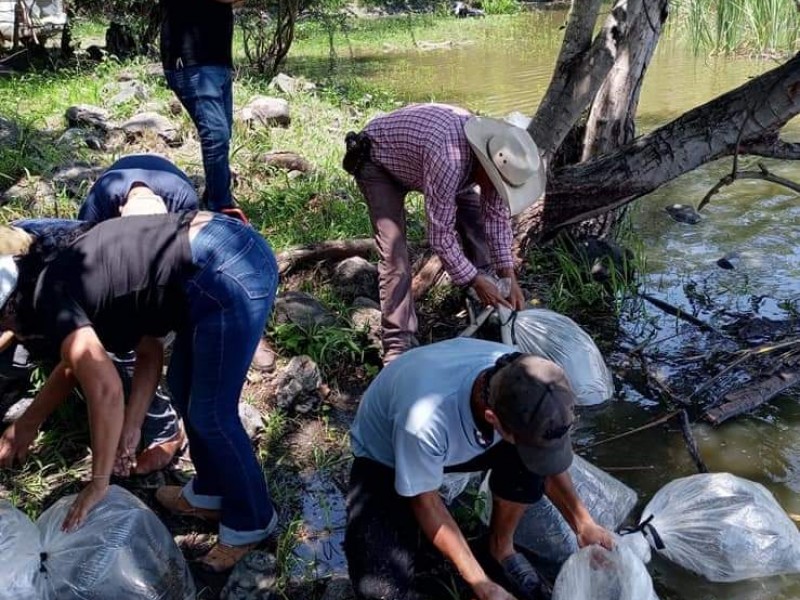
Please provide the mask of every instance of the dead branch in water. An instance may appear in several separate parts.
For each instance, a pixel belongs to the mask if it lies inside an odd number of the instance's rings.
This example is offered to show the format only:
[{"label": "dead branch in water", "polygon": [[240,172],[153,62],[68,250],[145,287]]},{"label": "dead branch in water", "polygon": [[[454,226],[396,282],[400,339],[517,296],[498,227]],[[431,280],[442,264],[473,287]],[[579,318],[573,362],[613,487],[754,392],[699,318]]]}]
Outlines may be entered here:
[{"label": "dead branch in water", "polygon": [[621,439],[652,428],[665,423],[681,413],[682,409],[670,412],[644,425],[593,443],[588,445],[582,446],[578,449],[583,450],[592,448]]},{"label": "dead branch in water", "polygon": [[645,293],[641,292],[639,296],[666,313],[685,321],[695,325],[703,330],[712,332],[720,335],[724,335],[718,329],[711,325],[664,301]]},{"label": "dead branch in water", "polygon": [[709,471],[700,454],[696,441],[692,432],[691,425],[689,421],[687,410],[681,410],[679,419],[681,431],[689,453],[698,470],[699,473],[708,473]]},{"label": "dead branch in water", "polygon": [[697,210],[700,211],[710,202],[711,198],[723,188],[732,184],[738,180],[751,179],[768,181],[783,186],[800,194],[800,184],[785,178],[775,175],[769,171],[763,163],[758,162],[759,171],[740,171],[735,167],[733,172],[721,178],[719,182],[713,186],[699,204]]}]

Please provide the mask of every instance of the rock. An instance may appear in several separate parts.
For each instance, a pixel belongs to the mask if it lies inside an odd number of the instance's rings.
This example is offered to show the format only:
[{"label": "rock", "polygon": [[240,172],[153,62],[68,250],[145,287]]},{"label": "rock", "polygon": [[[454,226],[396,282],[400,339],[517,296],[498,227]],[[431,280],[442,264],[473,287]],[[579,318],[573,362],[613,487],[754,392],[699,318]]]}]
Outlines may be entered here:
[{"label": "rock", "polygon": [[353,310],[350,316],[354,329],[365,331],[370,344],[379,350],[381,349],[381,336],[382,316],[379,306],[375,302],[368,298],[361,297],[356,299],[353,305]]},{"label": "rock", "polygon": [[110,97],[105,103],[110,106],[118,106],[130,102],[138,102],[147,100],[149,93],[145,85],[133,78],[128,80],[123,80],[108,84],[102,88],[101,93],[104,97]]},{"label": "rock", "polygon": [[271,81],[268,86],[269,89],[274,89],[288,95],[291,95],[302,92],[310,92],[316,90],[315,84],[301,77],[295,78],[283,73],[278,73]]},{"label": "rock", "polygon": [[111,128],[110,118],[110,113],[104,109],[96,106],[84,104],[68,107],[65,113],[66,120],[69,127],[92,128],[105,132]]},{"label": "rock", "polygon": [[151,132],[161,138],[170,146],[179,146],[182,140],[179,130],[169,119],[155,112],[143,112],[135,115],[121,125],[120,128],[129,136],[135,137]]},{"label": "rock", "polygon": [[12,405],[4,414],[2,420],[5,423],[12,423],[18,419],[27,409],[32,403],[34,399],[33,397],[27,397],[21,399]]},{"label": "rock", "polygon": [[298,171],[304,173],[314,170],[312,166],[305,158],[294,152],[288,151],[270,151],[264,157],[264,161],[267,166],[288,171]]},{"label": "rock", "polygon": [[0,147],[8,148],[16,145],[19,139],[20,134],[20,130],[16,123],[3,117],[0,117]]},{"label": "rock", "polygon": [[352,584],[349,578],[345,576],[337,576],[330,579],[321,600],[355,600],[355,595]]},{"label": "rock", "polygon": [[168,105],[168,109],[170,114],[174,116],[178,116],[184,111],[184,107],[178,98],[173,97],[169,100]]},{"label": "rock", "polygon": [[321,401],[318,391],[322,383],[321,375],[318,366],[309,356],[297,356],[292,358],[282,373],[277,377],[275,385],[277,389],[276,402],[279,407],[285,410],[305,414],[315,409]]},{"label": "rock", "polygon": [[290,291],[278,296],[275,302],[274,315],[277,323],[284,323],[291,322],[305,329],[321,326],[333,326],[336,322],[336,317],[311,295],[303,292]]},{"label": "rock", "polygon": [[265,127],[272,127],[276,126],[287,127],[291,124],[289,105],[286,100],[282,99],[263,96],[255,96],[237,115],[241,121],[252,127],[258,125]]},{"label": "rock", "polygon": [[255,550],[248,554],[236,564],[219,596],[220,600],[279,600],[279,596],[276,590],[277,579],[276,575],[277,565],[275,557],[264,550]]},{"label": "rock", "polygon": [[51,213],[56,205],[56,193],[52,183],[43,179],[39,176],[30,176],[22,179],[6,190],[3,196],[3,203],[18,203],[24,206],[34,214],[39,215],[48,213],[48,206]]},{"label": "rock", "polygon": [[105,167],[89,165],[85,163],[78,162],[58,168],[52,175],[51,179],[55,187],[65,187],[68,195],[72,197],[81,197],[86,194],[91,186],[105,171]]},{"label": "rock", "polygon": [[287,173],[287,178],[290,180],[295,180],[304,176],[305,174],[304,172],[297,170],[292,170]]},{"label": "rock", "polygon": [[86,47],[86,53],[89,59],[96,62],[101,62],[104,58],[106,54],[105,50],[101,46],[97,44],[92,44]]},{"label": "rock", "polygon": [[58,144],[66,145],[76,149],[87,147],[94,150],[103,150],[105,145],[101,137],[87,130],[74,127],[70,127],[56,140]]},{"label": "rock", "polygon": [[255,439],[258,434],[264,428],[262,417],[257,408],[246,402],[240,401],[238,405],[238,414],[244,428],[248,436],[251,440]]},{"label": "rock", "polygon": [[276,354],[263,337],[259,342],[250,367],[262,372],[270,372],[274,371],[276,362]]},{"label": "rock", "polygon": [[717,266],[723,269],[729,270],[733,270],[740,261],[741,256],[739,252],[733,251],[727,253],[722,257],[716,261]]},{"label": "rock", "polygon": [[347,574],[347,563],[343,550],[344,533],[346,525],[346,502],[342,493],[332,480],[318,472],[302,476],[304,492],[301,497],[303,530],[292,552],[298,560],[291,561],[293,579],[316,580],[334,575],[343,576]]},{"label": "rock", "polygon": [[665,209],[670,216],[676,221],[689,224],[696,224],[702,219],[701,215],[692,206],[679,204],[675,204],[665,207]]},{"label": "rock", "polygon": [[376,300],[379,298],[378,276],[377,266],[362,257],[350,257],[338,263],[334,270],[332,283],[338,295],[348,303],[358,297],[365,297]]},{"label": "rock", "polygon": [[144,76],[148,78],[160,79],[164,77],[164,72],[161,63],[156,62],[150,63],[144,66],[143,71]]}]

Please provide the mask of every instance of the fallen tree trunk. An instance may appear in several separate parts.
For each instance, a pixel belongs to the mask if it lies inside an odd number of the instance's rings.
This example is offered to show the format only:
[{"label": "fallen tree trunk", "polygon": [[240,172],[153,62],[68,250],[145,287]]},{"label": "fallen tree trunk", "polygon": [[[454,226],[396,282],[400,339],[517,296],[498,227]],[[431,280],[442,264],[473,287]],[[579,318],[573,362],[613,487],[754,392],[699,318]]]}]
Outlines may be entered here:
[{"label": "fallen tree trunk", "polygon": [[295,270],[316,262],[325,261],[338,261],[355,256],[366,257],[377,250],[374,240],[370,238],[359,238],[347,240],[334,240],[292,247],[276,255],[280,275],[284,276]]},{"label": "fallen tree trunk", "polygon": [[518,253],[524,252],[529,244],[564,226],[585,220],[626,204],[656,189],[665,183],[706,163],[735,153],[738,147],[740,154],[750,153],[777,158],[796,159],[800,156],[800,143],[786,143],[779,138],[779,131],[789,120],[800,113],[800,52],[786,63],[695,109],[618,150],[578,164],[566,166],[555,171],[548,180],[546,201],[536,204],[517,220],[515,228]]},{"label": "fallen tree trunk", "polygon": [[725,396],[721,405],[709,410],[704,414],[703,418],[713,425],[718,425],[729,419],[750,411],[768,402],[781,393],[800,383],[800,357],[795,357],[784,365],[778,372],[766,379],[730,393]]}]

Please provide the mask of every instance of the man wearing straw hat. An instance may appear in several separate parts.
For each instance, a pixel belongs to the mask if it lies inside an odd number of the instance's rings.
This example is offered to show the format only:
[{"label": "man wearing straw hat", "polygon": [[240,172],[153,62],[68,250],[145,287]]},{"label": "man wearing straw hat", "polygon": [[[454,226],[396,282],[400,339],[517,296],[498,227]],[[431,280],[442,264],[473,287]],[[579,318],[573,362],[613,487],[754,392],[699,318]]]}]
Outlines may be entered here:
[{"label": "man wearing straw hat", "polygon": [[[427,238],[455,285],[472,287],[483,304],[521,309],[525,301],[514,274],[510,217],[520,213],[543,194],[545,186],[545,169],[536,145],[525,129],[502,120],[474,116],[461,108],[440,104],[416,104],[373,119],[360,134],[348,133],[344,168],[353,175],[366,200],[380,256],[379,269],[384,363],[389,363],[401,353],[416,345],[417,322],[411,291],[411,268],[407,248],[404,200],[409,191],[418,191],[424,195]],[[491,274],[511,280],[510,293],[505,297],[496,286]]]}]

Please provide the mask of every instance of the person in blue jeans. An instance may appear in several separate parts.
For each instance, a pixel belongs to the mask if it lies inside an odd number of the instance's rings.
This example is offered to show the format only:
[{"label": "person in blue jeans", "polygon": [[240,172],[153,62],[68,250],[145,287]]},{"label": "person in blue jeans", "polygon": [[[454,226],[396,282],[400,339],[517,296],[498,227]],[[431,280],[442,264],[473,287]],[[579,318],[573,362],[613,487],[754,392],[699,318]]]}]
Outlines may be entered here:
[{"label": "person in blue jeans", "polygon": [[[73,503],[62,526],[69,531],[81,525],[89,511],[105,496],[115,461],[132,461],[148,401],[157,385],[161,370],[160,353],[153,352],[153,341],[174,330],[177,334],[167,377],[175,403],[184,418],[197,475],[185,486],[164,486],[157,491],[156,499],[174,514],[219,520],[219,541],[199,562],[204,568],[223,573],[274,531],[278,520],[259,464],[236,408],[250,362],[271,311],[278,281],[277,263],[269,245],[253,228],[225,215],[202,212],[134,217],[104,221],[75,237],[64,233],[40,239],[14,227],[0,229],[0,326],[13,331],[25,343],[32,341],[59,349],[62,362],[50,377],[67,372],[76,378],[86,396],[92,440],[92,478]],[[128,404],[124,407],[121,382],[107,352],[135,347],[138,361]],[[37,427],[55,408],[52,398],[36,398],[21,419],[30,427]]]},{"label": "person in blue jeans", "polygon": [[225,212],[242,219],[244,215],[236,207],[231,194],[231,178],[229,162],[229,152],[233,118],[232,79],[233,0],[161,0],[162,19],[160,48],[162,64],[168,85],[186,109],[196,126],[200,139],[206,183],[204,199],[207,210]]},{"label": "person in blue jeans", "polygon": [[79,210],[78,220],[94,223],[131,214],[155,214],[199,209],[199,200],[194,185],[185,173],[173,163],[164,157],[154,154],[133,154],[121,157],[110,166],[91,187]]}]

